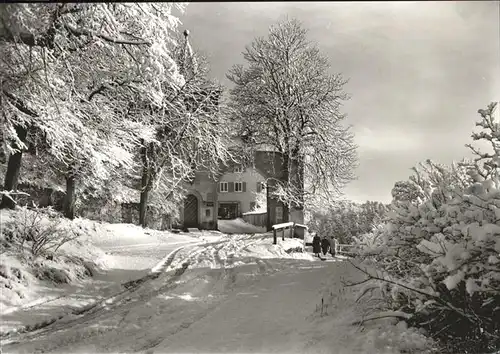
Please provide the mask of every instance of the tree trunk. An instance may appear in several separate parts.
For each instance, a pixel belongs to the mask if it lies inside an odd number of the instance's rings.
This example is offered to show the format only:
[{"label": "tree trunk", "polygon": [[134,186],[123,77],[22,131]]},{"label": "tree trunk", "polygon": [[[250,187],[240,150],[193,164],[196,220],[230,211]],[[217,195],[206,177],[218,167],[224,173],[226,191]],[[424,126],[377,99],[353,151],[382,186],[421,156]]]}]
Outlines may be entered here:
[{"label": "tree trunk", "polygon": [[270,231],[272,228],[271,216],[271,212],[270,193],[271,183],[268,179],[268,181],[266,181],[266,212],[267,216],[266,225],[267,231]]},{"label": "tree trunk", "polygon": [[69,171],[69,172],[66,176],[66,193],[63,204],[63,215],[67,218],[73,220],[74,218],[75,191],[75,177],[73,171]]},{"label": "tree trunk", "polygon": [[298,180],[297,180],[299,192],[299,199],[300,203],[297,207],[298,210],[304,210],[304,191],[305,193],[304,186],[304,168],[305,170],[304,161],[304,157],[305,156],[302,155],[298,156]]},{"label": "tree trunk", "polygon": [[[282,180],[285,184],[286,189],[288,194],[291,186],[290,185],[290,159],[288,153],[287,153],[283,155],[283,176]],[[283,204],[283,223],[289,222],[290,203],[289,198],[286,198],[285,202]]]},{"label": "tree trunk", "polygon": [[212,194],[213,192],[213,222],[214,220],[213,228],[214,230],[218,230],[218,189],[219,181],[220,180],[216,179],[214,184]]},{"label": "tree trunk", "polygon": [[[7,169],[5,177],[3,190],[7,191],[16,190],[21,167],[23,151],[18,145],[17,147],[19,151],[9,156]],[[10,209],[14,209],[16,204],[13,200],[3,194],[2,199],[0,205],[0,209],[8,208]],[[15,130],[17,135],[20,140],[24,143],[26,142],[27,133],[27,129],[20,126],[15,126]]]},{"label": "tree trunk", "polygon": [[145,145],[141,150],[141,155],[143,167],[141,182],[141,187],[139,209],[139,223],[143,228],[147,228],[147,210],[149,193],[152,185],[152,176],[147,154],[149,149]]},{"label": "tree trunk", "polygon": [[149,169],[144,168],[141,182],[140,205],[139,203],[139,223],[143,228],[147,228],[147,210],[149,193],[150,185],[148,182],[149,178]]},{"label": "tree trunk", "polygon": [[304,157],[299,152],[299,148],[297,148],[292,151],[293,161],[296,161],[295,165],[291,167],[293,172],[291,178],[295,187],[297,191],[296,202],[293,206],[296,210],[304,210]]}]

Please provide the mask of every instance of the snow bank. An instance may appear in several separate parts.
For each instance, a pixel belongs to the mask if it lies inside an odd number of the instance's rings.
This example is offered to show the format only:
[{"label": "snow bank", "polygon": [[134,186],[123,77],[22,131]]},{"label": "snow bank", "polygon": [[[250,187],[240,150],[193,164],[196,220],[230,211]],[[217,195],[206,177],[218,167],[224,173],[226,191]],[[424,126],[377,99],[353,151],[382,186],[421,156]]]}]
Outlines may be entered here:
[{"label": "snow bank", "polygon": [[[221,236],[209,231],[198,232],[180,233],[176,234],[169,231],[163,231],[145,228],[137,225],[129,224],[119,224],[95,223],[95,229],[88,232],[88,238],[90,243],[94,246],[106,252],[101,258],[104,263],[102,269],[109,269],[132,270],[145,270],[153,267],[171,251],[181,245],[192,242],[211,240],[217,240]],[[83,219],[77,219],[81,222],[86,223],[92,223],[91,221]]]},{"label": "snow bank", "polygon": [[267,209],[265,208],[262,208],[258,209],[241,214],[243,215],[255,215],[267,213]]},{"label": "snow bank", "polygon": [[[176,234],[166,231],[149,230],[138,226],[126,224],[110,224],[81,219],[70,220],[57,218],[59,228],[69,233],[77,233],[80,237],[65,244],[50,257],[31,257],[29,247],[21,252],[12,242],[5,242],[5,236],[11,235],[13,230],[22,230],[24,210],[20,209],[15,211],[1,211],[2,246],[9,245],[10,249],[2,255],[2,262],[0,266],[0,286],[7,286],[6,290],[1,292],[0,325],[0,337],[7,333],[34,327],[96,304],[101,299],[109,297],[122,291],[125,284],[145,278],[153,271],[161,272],[181,246],[203,242],[207,239],[216,240],[221,237],[212,232],[200,232],[195,235],[184,233]],[[46,215],[40,219],[43,224],[50,221],[50,217]],[[28,211],[29,216],[35,212]]]},{"label": "snow bank", "polygon": [[98,232],[91,234],[92,242],[99,247],[103,247],[120,244],[122,246],[137,244],[142,242],[146,243],[164,239],[171,236],[172,234],[168,232],[144,228],[140,226],[131,224],[116,224],[100,223]]},{"label": "snow bank", "polygon": [[292,239],[286,237],[284,241],[279,239],[276,245],[273,245],[273,238],[271,233],[269,237],[263,238],[255,242],[251,242],[241,250],[240,256],[250,256],[262,258],[285,258],[302,259],[313,260],[314,258],[310,253],[306,252],[305,253],[303,240],[294,238]]},{"label": "snow bank", "polygon": [[266,227],[260,227],[247,223],[241,218],[238,218],[233,220],[218,220],[218,227],[221,232],[229,234],[241,234],[258,233],[262,233],[266,232]]},{"label": "snow bank", "polygon": [[5,306],[19,305],[36,297],[37,285],[41,285],[39,281],[47,281],[59,284],[67,283],[90,276],[98,269],[106,266],[104,252],[91,244],[90,236],[97,228],[94,222],[79,219],[72,221],[60,218],[49,210],[37,211],[22,208],[14,210],[0,210],[0,244],[2,256],[0,262],[0,285],[3,289],[0,296],[0,302]]}]

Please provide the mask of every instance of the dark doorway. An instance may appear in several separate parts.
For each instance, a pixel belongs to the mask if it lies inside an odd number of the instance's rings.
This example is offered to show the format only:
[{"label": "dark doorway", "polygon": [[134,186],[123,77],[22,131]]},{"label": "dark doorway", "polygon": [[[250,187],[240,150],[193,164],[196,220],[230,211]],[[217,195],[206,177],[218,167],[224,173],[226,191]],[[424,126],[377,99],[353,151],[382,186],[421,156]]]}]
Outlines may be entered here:
[{"label": "dark doorway", "polygon": [[191,194],[186,197],[184,204],[184,227],[187,228],[198,228],[198,201],[197,197]]},{"label": "dark doorway", "polygon": [[220,203],[219,206],[218,211],[218,215],[219,219],[223,219],[228,220],[237,218],[239,214],[238,209],[239,209],[237,203]]}]

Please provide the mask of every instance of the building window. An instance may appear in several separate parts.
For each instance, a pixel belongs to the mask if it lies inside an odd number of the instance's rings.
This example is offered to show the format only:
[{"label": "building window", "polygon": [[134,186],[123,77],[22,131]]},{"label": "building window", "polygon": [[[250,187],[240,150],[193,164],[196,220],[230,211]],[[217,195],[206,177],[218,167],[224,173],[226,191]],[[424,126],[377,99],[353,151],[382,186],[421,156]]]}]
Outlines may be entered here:
[{"label": "building window", "polygon": [[235,182],[234,187],[235,185],[235,192],[243,192],[243,183],[241,182]]},{"label": "building window", "polygon": [[220,182],[220,192],[228,192],[228,182]]},{"label": "building window", "polygon": [[234,168],[234,172],[237,173],[242,173],[243,171],[243,170],[242,166],[235,166]]},{"label": "building window", "polygon": [[259,193],[263,191],[265,191],[266,187],[266,186],[265,182],[257,182],[257,193]]},{"label": "building window", "polygon": [[210,217],[210,209],[206,209],[206,217]]}]

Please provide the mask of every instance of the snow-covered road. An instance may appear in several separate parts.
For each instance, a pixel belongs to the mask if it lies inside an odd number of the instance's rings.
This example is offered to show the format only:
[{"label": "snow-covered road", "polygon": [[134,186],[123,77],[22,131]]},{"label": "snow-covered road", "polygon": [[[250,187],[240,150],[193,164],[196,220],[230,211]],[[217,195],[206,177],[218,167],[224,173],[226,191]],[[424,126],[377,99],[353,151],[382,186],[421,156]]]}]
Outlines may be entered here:
[{"label": "snow-covered road", "polygon": [[[355,271],[349,263],[338,260],[330,262],[312,261],[308,255],[292,255],[287,259],[279,259],[276,255],[284,249],[263,243],[268,241],[260,237],[240,237],[237,242],[232,238],[200,246],[188,246],[181,250],[171,264],[170,271],[161,273],[143,283],[79,316],[68,316],[45,328],[16,338],[19,343],[6,343],[3,351],[11,353],[54,352],[136,352],[159,353],[236,352],[328,353],[332,337],[328,334],[315,333],[315,312],[326,297],[323,289],[341,289],[341,277],[356,277]],[[354,316],[351,310],[352,297],[340,292],[337,297],[338,305],[334,310],[342,321],[335,335],[335,343],[351,341],[348,352],[352,352],[352,337],[354,328],[346,324],[345,318]],[[264,253],[265,249],[278,253]]]},{"label": "snow-covered road", "polygon": [[[73,284],[67,284],[40,289],[39,297],[34,301],[18,307],[2,308],[0,330],[5,332],[25,326],[36,325],[42,322],[71,312],[76,308],[88,306],[121,290],[123,283],[139,279],[147,275],[152,268],[164,261],[167,255],[180,247],[200,242],[200,237],[191,237],[185,234],[178,235],[145,230],[141,235],[134,226],[123,224],[112,224],[106,226],[111,230],[106,234],[95,235],[92,240],[95,245],[105,252],[105,257],[101,260],[106,265],[106,269],[95,271],[92,278]],[[215,236],[205,235],[202,239],[209,239]]]},{"label": "snow-covered road", "polygon": [[219,240],[186,246],[169,259],[161,270],[130,284],[82,313],[65,316],[50,325],[35,331],[13,336],[3,341],[2,352],[7,353],[102,353],[131,352],[154,353],[322,353],[401,353],[400,349],[413,353],[423,342],[420,335],[390,326],[380,326],[360,328],[351,324],[360,318],[365,305],[356,301],[355,289],[344,286],[343,280],[359,281],[362,275],[345,259],[333,259],[323,262],[313,258],[310,254],[289,252],[302,243],[298,240],[288,239],[273,246],[271,235],[225,235]]},{"label": "snow-covered road", "polygon": [[230,289],[225,299],[186,328],[164,339],[149,352],[160,353],[177,353],[216,352],[245,353],[251,352],[266,353],[304,353],[311,349],[315,352],[321,351],[317,342],[313,347],[309,347],[307,342],[311,339],[310,324],[307,319],[314,313],[321,300],[322,283],[325,279],[325,273],[340,274],[345,267],[342,263],[315,263],[299,260],[278,261],[274,260],[261,263],[253,267],[245,267],[228,276],[228,285]]},{"label": "snow-covered road", "polygon": [[[319,341],[312,346],[308,342],[311,338],[311,323],[308,319],[321,302],[321,290],[326,274],[343,274],[347,268],[344,262],[313,262],[301,260],[275,260],[254,261],[240,267],[219,269],[199,268],[188,270],[180,277],[165,273],[115,302],[89,312],[80,317],[76,316],[56,323],[44,330],[24,336],[21,343],[5,345],[3,351],[11,353],[58,352],[125,352],[174,353],[217,352],[278,352],[287,353],[322,352]],[[347,336],[351,328],[345,328],[337,337]]]},{"label": "snow-covered road", "polygon": [[185,245],[211,239],[214,239],[210,234],[204,233],[179,234],[163,233],[153,230],[144,231],[144,235],[138,235],[135,227],[125,224],[111,224],[107,226],[111,232],[107,235],[100,235],[93,240],[94,245],[105,251],[109,256],[106,261],[108,267],[112,269],[133,270],[142,270],[146,271],[152,268],[168,254],[179,247]]}]

